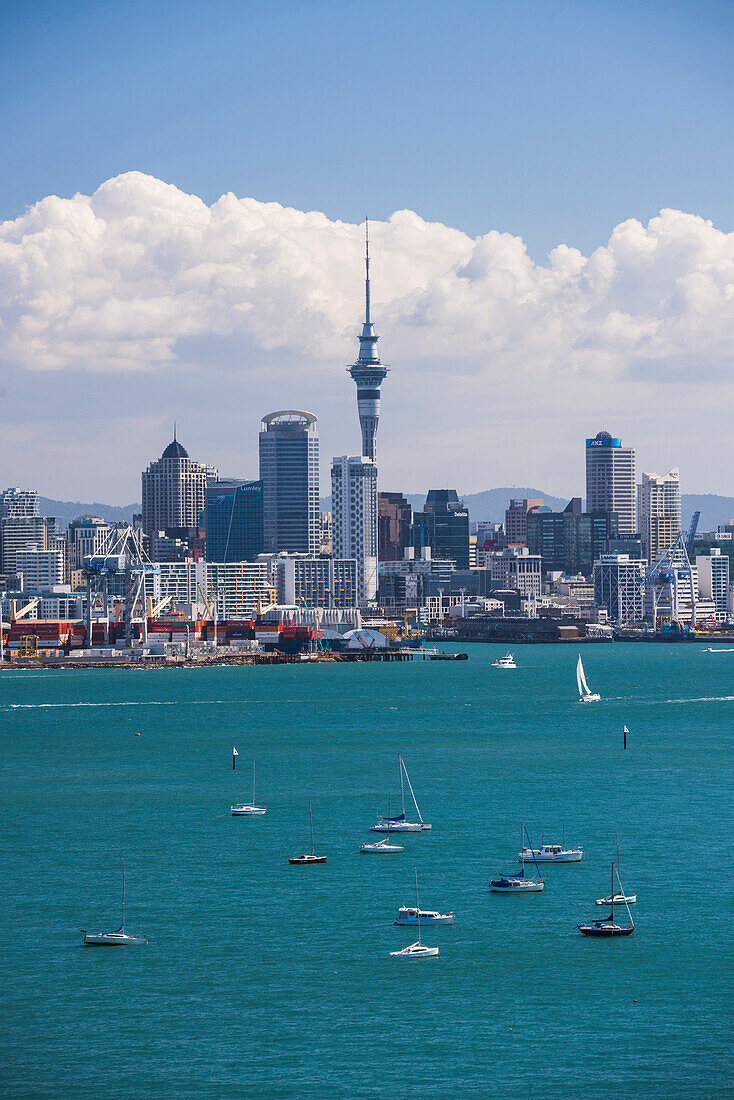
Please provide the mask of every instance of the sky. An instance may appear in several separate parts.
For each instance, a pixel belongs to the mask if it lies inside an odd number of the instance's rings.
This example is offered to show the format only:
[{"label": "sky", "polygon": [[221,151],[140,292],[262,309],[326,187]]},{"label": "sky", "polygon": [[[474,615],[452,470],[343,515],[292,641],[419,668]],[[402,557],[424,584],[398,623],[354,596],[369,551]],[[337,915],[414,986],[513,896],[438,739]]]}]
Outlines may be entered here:
[{"label": "sky", "polygon": [[638,469],[664,471],[679,464],[683,491],[733,492],[734,241],[733,6],[728,3],[423,2],[139,3],[30,3],[0,5],[0,388],[0,482],[36,486],[45,496],[124,503],[139,499],[139,473],[169,442],[173,419],[190,454],[231,476],[256,477],[259,417],[278,408],[306,408],[319,415],[324,493],[330,456],[360,449],[354,388],[343,367],[355,357],[363,294],[361,249],[365,213],[371,217],[374,313],[387,375],[378,441],[382,488],[412,492],[445,485],[468,493],[501,484],[537,486],[562,496],[583,494],[584,437],[605,427],[638,449]]}]

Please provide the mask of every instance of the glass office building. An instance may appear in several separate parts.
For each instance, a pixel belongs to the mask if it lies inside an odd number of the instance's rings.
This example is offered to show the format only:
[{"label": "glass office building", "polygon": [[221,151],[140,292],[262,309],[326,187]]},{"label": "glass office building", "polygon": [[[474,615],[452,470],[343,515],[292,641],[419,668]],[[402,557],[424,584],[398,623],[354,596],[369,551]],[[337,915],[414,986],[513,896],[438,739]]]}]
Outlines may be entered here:
[{"label": "glass office building", "polygon": [[320,548],[319,451],[317,419],[312,413],[295,410],[285,410],[272,413],[263,418],[259,440],[260,479],[262,483],[264,548],[269,554],[284,551],[318,555]]},{"label": "glass office building", "polygon": [[225,479],[207,484],[205,514],[206,552],[208,561],[223,562],[253,561],[264,550],[263,529],[263,486],[261,481]]}]

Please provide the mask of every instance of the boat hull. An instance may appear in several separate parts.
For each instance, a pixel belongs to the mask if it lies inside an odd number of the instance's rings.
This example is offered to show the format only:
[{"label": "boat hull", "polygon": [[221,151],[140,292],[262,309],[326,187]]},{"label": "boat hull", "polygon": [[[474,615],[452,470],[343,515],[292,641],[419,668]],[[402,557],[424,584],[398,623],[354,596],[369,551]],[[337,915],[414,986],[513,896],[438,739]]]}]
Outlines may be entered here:
[{"label": "boat hull", "polygon": [[232,805],[230,809],[231,816],[253,816],[264,815],[267,811],[266,807],[260,807],[249,805]]},{"label": "boat hull", "polygon": [[393,833],[404,832],[417,833],[431,829],[431,825],[424,825],[420,823],[397,823],[389,825],[379,822],[376,825],[371,827],[370,831],[381,833]]},{"label": "boat hull", "polygon": [[[614,905],[632,904],[636,903],[637,899],[636,894],[624,896],[620,895],[615,895],[613,899]],[[609,906],[612,901],[612,897],[608,896],[607,897],[596,900],[596,904],[600,906]]]},{"label": "boat hull", "polygon": [[634,929],[633,925],[625,927],[616,925],[607,925],[605,926],[593,924],[595,925],[578,925],[577,928],[584,935],[597,938],[610,938],[620,936],[630,936]]},{"label": "boat hull", "polygon": [[589,693],[591,694],[581,696],[578,702],[585,703],[589,703],[598,701],[602,700],[600,694],[594,693]]},{"label": "boat hull", "polygon": [[454,914],[424,914],[422,910],[420,920],[414,915],[398,916],[394,922],[396,926],[402,926],[447,925],[454,925]]},{"label": "boat hull", "polygon": [[500,882],[490,882],[490,892],[517,893],[542,892],[545,884],[542,882],[520,882],[516,885],[504,885]]},{"label": "boat hull", "polygon": [[558,855],[541,855],[536,853],[534,858],[531,854],[520,853],[518,858],[520,863],[539,863],[543,862],[566,863],[580,862],[583,857],[583,851],[577,852],[569,852]]},{"label": "boat hull", "polygon": [[143,937],[114,933],[102,933],[98,934],[84,933],[83,946],[132,946],[147,945],[147,938]]},{"label": "boat hull", "polygon": [[411,945],[410,947],[394,952],[390,952],[391,957],[416,959],[421,958],[438,957],[440,952],[438,947],[425,947],[422,945]]},{"label": "boat hull", "polygon": [[302,856],[289,858],[288,862],[292,865],[299,865],[322,864],[327,862],[327,856],[304,855]]},{"label": "boat hull", "polygon": [[362,845],[359,852],[366,854],[389,854],[404,851],[404,846],[396,845],[377,844],[375,845]]}]

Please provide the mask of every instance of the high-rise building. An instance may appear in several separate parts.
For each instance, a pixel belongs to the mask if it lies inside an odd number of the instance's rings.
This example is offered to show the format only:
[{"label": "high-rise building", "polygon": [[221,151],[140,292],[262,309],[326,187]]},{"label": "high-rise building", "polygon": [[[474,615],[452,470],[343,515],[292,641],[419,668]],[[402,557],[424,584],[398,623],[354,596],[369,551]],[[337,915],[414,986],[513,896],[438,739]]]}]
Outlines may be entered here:
[{"label": "high-rise building", "polygon": [[596,606],[605,608],[610,620],[621,626],[640,622],[644,614],[644,588],[645,564],[640,560],[633,560],[626,554],[602,554],[593,567],[594,602]]},{"label": "high-rise building", "polygon": [[527,520],[528,514],[544,506],[544,499],[512,499],[505,511],[505,545],[525,545],[527,541]]},{"label": "high-rise building", "polygon": [[353,560],[343,560],[332,558],[313,558],[297,555],[277,557],[275,564],[275,573],[278,603],[282,605],[315,608],[339,608],[356,607],[358,602],[357,585],[357,562]]},{"label": "high-rise building", "polygon": [[355,559],[357,563],[357,582],[359,602],[362,606],[375,599],[377,588],[377,559],[378,543],[377,520],[377,468],[372,460],[363,456],[341,456],[333,459],[331,468],[333,555],[335,559]]},{"label": "high-rise building", "polygon": [[11,517],[37,517],[39,513],[37,490],[22,489],[15,487],[0,491],[0,518]]},{"label": "high-rise building", "polygon": [[586,512],[591,513],[616,513],[618,517],[618,529],[621,536],[630,535],[636,533],[635,498],[635,452],[633,448],[623,447],[621,439],[612,437],[607,431],[600,431],[595,437],[586,439]]},{"label": "high-rise building", "polygon": [[16,572],[16,557],[19,551],[25,551],[31,544],[41,551],[48,550],[56,536],[56,519],[52,517],[41,517],[37,515],[11,515],[0,518],[1,572],[7,576],[13,576]]},{"label": "high-rise building", "polygon": [[541,593],[541,559],[539,555],[531,555],[526,547],[509,547],[504,550],[494,553],[489,560],[490,564],[492,589],[514,589],[524,596],[538,597]]},{"label": "high-rise building", "polygon": [[40,549],[34,544],[29,544],[27,548],[16,552],[16,572],[23,575],[23,588],[27,591],[38,591],[56,585],[63,585],[65,579],[64,575],[65,571],[64,553],[62,549]]},{"label": "high-rise building", "polygon": [[221,479],[208,482],[206,490],[205,531],[207,560],[218,562],[253,561],[264,551],[263,520],[263,482],[231,479]]},{"label": "high-rise building", "polygon": [[581,573],[590,577],[595,560],[607,551],[608,541],[617,537],[617,517],[615,513],[582,513],[580,498],[573,498],[562,512],[538,511],[527,514],[527,546],[531,554],[541,554],[543,571],[559,571],[571,574]]},{"label": "high-rise building", "polygon": [[207,480],[217,478],[216,468],[192,460],[185,449],[176,438],[174,430],[174,439],[165,449],[160,459],[151,463],[142,474],[142,530],[149,536],[158,536],[161,531],[171,538],[186,538],[199,533],[201,526],[201,519],[205,506]]},{"label": "high-rise building", "polygon": [[362,434],[362,454],[376,463],[376,439],[380,410],[380,387],[388,371],[387,367],[382,364],[377,353],[377,342],[379,338],[375,332],[374,325],[371,320],[370,294],[369,246],[366,226],[366,242],[365,257],[366,267],[365,290],[365,320],[359,340],[359,353],[357,361],[347,368],[357,387],[358,411]]},{"label": "high-rise building", "polygon": [[111,534],[112,526],[100,517],[89,515],[84,515],[74,519],[69,523],[66,534],[68,545],[68,557],[70,569],[75,570],[83,568],[85,557],[103,554]]},{"label": "high-rise building", "polygon": [[679,469],[674,467],[662,476],[655,473],[643,473],[642,482],[638,488],[638,511],[643,553],[650,564],[654,563],[659,553],[671,547],[675,541],[681,529],[681,511]]},{"label": "high-rise building", "polygon": [[696,555],[696,560],[699,596],[714,602],[716,620],[725,621],[729,618],[729,558],[726,554],[722,554],[719,548],[711,547],[708,555]]},{"label": "high-rise building", "polygon": [[412,514],[411,506],[402,493],[383,492],[378,494],[378,531],[379,561],[402,561],[405,555],[405,549],[409,545]]},{"label": "high-rise building", "polygon": [[318,555],[320,543],[319,456],[317,418],[313,413],[296,410],[282,410],[263,417],[259,439],[259,466],[263,492],[264,551],[271,553],[285,551]]},{"label": "high-rise building", "polygon": [[435,489],[428,492],[423,512],[414,513],[411,534],[411,542],[417,553],[425,547],[430,547],[433,559],[447,559],[455,561],[457,569],[468,569],[470,565],[469,513],[454,489]]}]

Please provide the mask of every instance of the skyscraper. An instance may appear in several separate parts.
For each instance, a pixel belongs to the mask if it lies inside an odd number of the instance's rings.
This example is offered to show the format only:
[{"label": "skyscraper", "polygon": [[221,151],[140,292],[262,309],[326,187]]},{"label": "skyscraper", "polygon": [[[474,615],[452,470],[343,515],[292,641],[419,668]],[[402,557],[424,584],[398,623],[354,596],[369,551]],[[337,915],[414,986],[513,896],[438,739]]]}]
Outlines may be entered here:
[{"label": "skyscraper", "polygon": [[378,493],[378,545],[380,561],[403,561],[405,548],[409,545],[410,527],[412,516],[411,506],[402,493]]},{"label": "skyscraper", "polygon": [[148,536],[156,536],[161,532],[172,533],[171,537],[186,538],[188,533],[199,531],[205,504],[207,479],[218,476],[215,468],[190,459],[187,450],[177,441],[174,429],[174,439],[165,449],[160,459],[151,463],[142,474],[142,528]]},{"label": "skyscraper", "polygon": [[205,528],[207,560],[211,562],[229,562],[252,561],[264,550],[263,531],[263,497],[262,482],[231,479],[224,479],[208,482],[206,493]]},{"label": "skyscraper", "polygon": [[357,563],[357,586],[360,605],[364,605],[375,599],[377,591],[377,564],[378,542],[377,517],[377,470],[373,461],[365,456],[341,456],[333,459],[331,468],[333,557],[337,559],[355,559]]},{"label": "skyscraper", "polygon": [[298,410],[282,410],[263,417],[259,439],[260,478],[263,488],[263,513],[264,547],[266,552],[290,551],[318,555],[320,546],[319,448],[316,415]]},{"label": "skyscraper", "polygon": [[635,500],[635,452],[633,448],[623,448],[621,438],[613,438],[607,431],[600,431],[595,437],[586,439],[586,513],[617,513],[619,536],[635,534],[636,529]]},{"label": "skyscraper", "polygon": [[380,408],[380,386],[389,369],[382,364],[377,353],[377,342],[379,338],[375,332],[371,319],[370,302],[370,283],[368,238],[366,225],[365,258],[366,268],[365,291],[365,320],[359,340],[359,354],[356,362],[347,368],[357,386],[358,410],[362,434],[362,454],[376,463],[376,439]]},{"label": "skyscraper", "polygon": [[679,469],[674,467],[662,476],[655,473],[643,473],[642,482],[638,489],[638,510],[643,553],[650,564],[654,563],[660,551],[665,550],[672,546],[680,531],[681,525],[681,513]]},{"label": "skyscraper", "polygon": [[457,569],[468,569],[470,564],[469,557],[469,513],[453,488],[443,490],[430,490],[427,496],[423,512],[417,512],[413,514],[412,543],[417,551],[429,546],[434,558],[455,561]]}]

